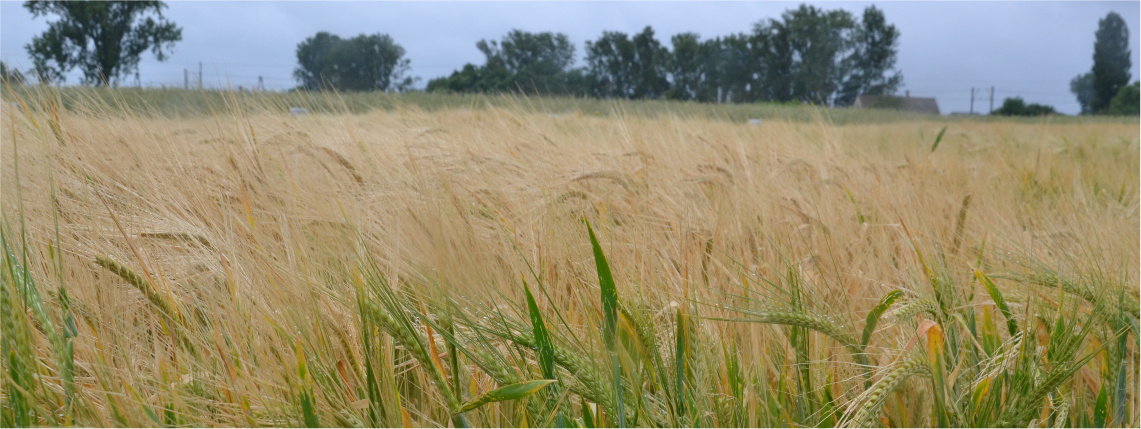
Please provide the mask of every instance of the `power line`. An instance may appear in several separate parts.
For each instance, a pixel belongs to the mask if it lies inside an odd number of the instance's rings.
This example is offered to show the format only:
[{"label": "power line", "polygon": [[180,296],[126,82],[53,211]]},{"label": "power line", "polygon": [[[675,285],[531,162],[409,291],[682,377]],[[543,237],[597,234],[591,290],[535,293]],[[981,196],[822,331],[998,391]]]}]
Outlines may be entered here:
[{"label": "power line", "polygon": [[[993,113],[994,99],[995,87],[991,86],[989,89],[989,102],[990,100],[989,110],[988,114]],[[976,88],[972,87],[970,90],[970,114],[974,114],[974,103],[976,96]],[[981,90],[986,88],[982,88],[979,92],[983,92]]]}]

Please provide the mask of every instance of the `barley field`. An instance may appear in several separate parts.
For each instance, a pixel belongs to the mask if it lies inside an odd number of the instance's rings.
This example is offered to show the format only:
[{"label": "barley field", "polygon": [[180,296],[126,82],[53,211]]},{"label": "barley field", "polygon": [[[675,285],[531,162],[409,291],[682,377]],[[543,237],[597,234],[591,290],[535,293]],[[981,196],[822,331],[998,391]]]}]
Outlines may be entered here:
[{"label": "barley field", "polygon": [[386,427],[853,426],[1138,427],[1139,126],[1136,120],[1059,118],[1011,121],[858,113],[797,107],[752,111],[714,106],[470,97],[428,107],[389,96],[386,109],[349,108],[352,96],[318,95],[328,108],[294,116],[287,113],[291,101],[237,93],[198,94],[198,107],[172,111],[126,94],[41,89],[5,92],[0,143],[2,166],[2,417],[4,426],[301,426]]}]

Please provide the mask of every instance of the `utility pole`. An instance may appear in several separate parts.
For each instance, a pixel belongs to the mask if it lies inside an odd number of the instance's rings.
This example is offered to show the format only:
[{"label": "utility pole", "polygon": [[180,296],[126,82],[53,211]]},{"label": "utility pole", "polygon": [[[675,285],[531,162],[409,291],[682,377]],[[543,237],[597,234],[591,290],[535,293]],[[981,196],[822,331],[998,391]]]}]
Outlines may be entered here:
[{"label": "utility pole", "polygon": [[990,89],[990,112],[988,113],[993,113],[994,97],[994,87],[993,85]]},{"label": "utility pole", "polygon": [[185,68],[184,69],[184,89],[189,89],[189,70]]},{"label": "utility pole", "polygon": [[201,90],[203,85],[203,63],[201,62],[199,63],[198,84],[199,90]]},{"label": "utility pole", "polygon": [[971,91],[970,112],[971,115],[975,114],[974,113],[973,109],[975,97],[975,90],[972,86]]}]

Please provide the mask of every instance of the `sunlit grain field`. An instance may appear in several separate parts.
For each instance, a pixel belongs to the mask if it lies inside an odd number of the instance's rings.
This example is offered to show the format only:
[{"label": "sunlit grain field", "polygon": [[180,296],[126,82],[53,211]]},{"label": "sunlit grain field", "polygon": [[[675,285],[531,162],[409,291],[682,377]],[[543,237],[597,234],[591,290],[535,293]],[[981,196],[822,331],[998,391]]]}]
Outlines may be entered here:
[{"label": "sunlit grain field", "polygon": [[429,109],[397,101],[385,110],[334,109],[291,117],[283,106],[245,94],[224,94],[204,113],[180,114],[43,91],[8,94],[2,117],[3,289],[3,424],[26,426],[780,426],[1138,426],[1139,125],[1134,121],[1037,120],[1012,122],[911,117],[864,121],[850,113],[798,108],[798,114],[752,124],[729,115],[699,115],[700,105],[647,114],[634,103],[592,102],[588,109],[556,109],[542,99],[469,100]]}]

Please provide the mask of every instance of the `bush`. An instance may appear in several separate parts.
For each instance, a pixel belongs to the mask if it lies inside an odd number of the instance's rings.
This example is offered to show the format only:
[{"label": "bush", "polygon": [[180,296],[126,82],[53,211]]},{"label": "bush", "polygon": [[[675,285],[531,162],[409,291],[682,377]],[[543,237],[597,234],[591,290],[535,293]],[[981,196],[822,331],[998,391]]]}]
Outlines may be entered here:
[{"label": "bush", "polygon": [[1019,97],[1006,98],[1001,108],[993,112],[992,115],[1011,116],[1040,116],[1057,114],[1054,108],[1050,106],[1032,103],[1028,105]]},{"label": "bush", "polygon": [[1122,87],[1111,101],[1106,114],[1124,116],[1141,114],[1141,81]]}]

